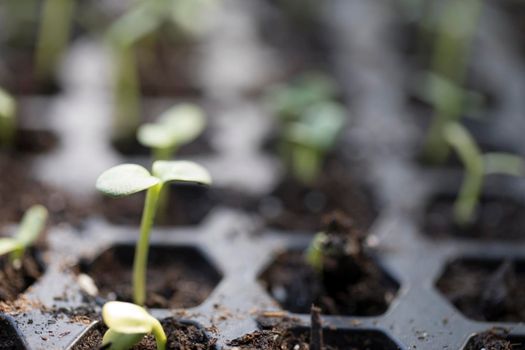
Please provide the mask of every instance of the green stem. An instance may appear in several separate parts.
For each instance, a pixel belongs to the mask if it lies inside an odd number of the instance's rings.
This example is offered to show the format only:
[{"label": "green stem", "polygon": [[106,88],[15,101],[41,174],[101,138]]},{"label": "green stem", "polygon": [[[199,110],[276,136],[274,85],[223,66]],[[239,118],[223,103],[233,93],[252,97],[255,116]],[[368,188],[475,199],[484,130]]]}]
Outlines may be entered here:
[{"label": "green stem", "polygon": [[74,0],[46,0],[42,12],[42,17],[37,45],[36,60],[36,70],[38,78],[42,80],[47,79],[50,77],[57,62],[63,52],[66,45],[69,39],[72,21],[73,10],[75,4]]},{"label": "green stem", "polygon": [[[467,66],[467,58],[481,11],[482,5],[481,0],[452,0],[446,7],[438,26],[438,32],[431,65],[434,72],[459,86],[463,85],[465,79]],[[449,148],[443,136],[443,129],[447,123],[458,120],[461,116],[463,111],[462,106],[463,96],[457,96],[451,100],[444,100],[438,101],[435,107],[435,114],[428,132],[423,151],[424,158],[434,164],[443,163],[449,154]]]},{"label": "green stem", "polygon": [[[169,198],[169,185],[161,189],[159,194],[157,216],[158,222],[162,223],[166,222],[168,208]],[[167,160],[171,159],[176,150],[175,145],[170,147],[160,148],[153,148],[154,157],[154,161],[163,160]]]},{"label": "green stem", "polygon": [[465,226],[472,222],[481,192],[484,176],[484,162],[482,154],[474,140],[465,128],[458,123],[453,123],[446,126],[445,133],[446,140],[456,151],[460,157],[465,167],[465,173],[459,194],[454,204],[454,214],[457,224],[461,226]]},{"label": "green stem", "polygon": [[321,166],[321,160],[322,158],[318,150],[312,148],[308,146],[295,144],[297,145],[291,145],[292,149],[292,164],[294,176],[301,181],[304,185],[311,185],[317,179]]},{"label": "green stem", "polygon": [[162,188],[162,182],[148,189],[145,202],[140,229],[140,236],[136,246],[133,270],[133,284],[134,302],[139,305],[144,305],[146,297],[146,275],[148,256],[150,231],[153,225],[156,211],[159,193]]},{"label": "green stem", "polygon": [[161,324],[158,320],[154,319],[156,321],[153,326],[152,332],[156,340],[157,348],[157,350],[165,350],[166,348],[167,338],[165,333]]}]

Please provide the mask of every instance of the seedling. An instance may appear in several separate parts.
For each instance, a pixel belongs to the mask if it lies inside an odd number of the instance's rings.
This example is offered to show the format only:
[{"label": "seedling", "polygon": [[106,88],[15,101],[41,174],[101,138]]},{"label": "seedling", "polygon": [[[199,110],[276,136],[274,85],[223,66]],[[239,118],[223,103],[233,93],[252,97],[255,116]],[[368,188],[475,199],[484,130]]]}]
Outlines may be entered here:
[{"label": "seedling", "polygon": [[[431,65],[434,74],[456,86],[464,85],[470,48],[482,7],[482,2],[477,0],[448,1],[437,23],[437,37],[435,41]],[[461,90],[456,90],[454,94],[436,100],[434,105],[435,113],[429,129],[423,151],[424,158],[432,163],[442,163],[449,154],[449,147],[444,137],[444,129],[447,123],[457,121],[462,115],[464,111],[462,106],[465,98]]]},{"label": "seedling", "polygon": [[21,265],[21,261],[26,251],[37,239],[43,230],[45,225],[48,214],[46,208],[40,205],[34,205],[24,215],[20,224],[17,232],[14,237],[0,238],[0,256],[2,255],[9,254],[9,258],[14,267],[19,268]]},{"label": "seedling", "polygon": [[0,88],[0,146],[5,147],[9,147],[13,145],[15,135],[16,121],[16,103],[13,97],[4,90]]},{"label": "seedling", "polygon": [[104,305],[102,311],[102,315],[104,322],[108,328],[103,338],[102,345],[104,349],[115,350],[128,350],[141,341],[144,336],[148,334],[153,334],[155,338],[157,346],[157,350],[162,350],[166,349],[167,337],[160,322],[152,316],[142,307],[131,303],[112,301]]},{"label": "seedling", "polygon": [[135,304],[144,305],[146,292],[146,273],[149,245],[149,237],[158,206],[159,195],[164,185],[171,182],[178,183],[191,183],[205,185],[211,185],[211,177],[207,170],[193,162],[185,161],[154,161],[152,168],[152,174],[141,166],[134,164],[122,164],[109,169],[99,176],[96,185],[97,189],[108,196],[121,197],[147,190],[145,203],[141,221],[139,239],[136,246],[133,270],[133,296]]},{"label": "seedling", "polygon": [[206,122],[204,112],[197,106],[190,104],[180,104],[172,107],[163,113],[158,119],[156,123],[150,123],[144,124],[138,129],[137,138],[141,144],[152,149],[155,160],[167,160],[173,157],[173,156],[180,146],[191,142],[199,136],[205,128]]},{"label": "seedling", "polygon": [[523,159],[516,155],[505,153],[487,153],[483,154],[470,134],[460,123],[451,123],[446,125],[445,130],[445,139],[452,148],[456,151],[465,167],[465,172],[463,182],[458,196],[454,204],[454,217],[457,224],[461,226],[466,226],[472,223],[476,209],[478,205],[485,176],[498,173],[516,176],[521,176],[524,174],[525,166]]},{"label": "seedling", "polygon": [[336,91],[335,83],[329,78],[317,73],[311,73],[301,77],[296,83],[289,86],[279,86],[273,89],[270,93],[269,99],[281,124],[281,154],[290,169],[293,176],[306,185],[311,185],[318,177],[324,157],[333,148],[346,119],[346,112],[343,106],[335,101]]},{"label": "seedling", "polygon": [[49,79],[58,60],[64,51],[69,39],[70,34],[75,3],[75,0],[46,0],[43,5],[41,22],[38,36],[36,56],[36,70],[38,78],[42,80]]}]

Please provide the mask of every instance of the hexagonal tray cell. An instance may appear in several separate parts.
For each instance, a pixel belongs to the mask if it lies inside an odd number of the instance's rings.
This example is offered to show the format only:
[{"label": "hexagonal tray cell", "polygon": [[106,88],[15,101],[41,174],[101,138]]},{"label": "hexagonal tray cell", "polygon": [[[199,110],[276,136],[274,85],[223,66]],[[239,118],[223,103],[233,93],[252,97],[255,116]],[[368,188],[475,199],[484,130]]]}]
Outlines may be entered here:
[{"label": "hexagonal tray cell", "polygon": [[20,268],[15,268],[9,260],[9,255],[0,256],[0,301],[13,301],[17,299],[20,294],[24,292],[40,278],[44,271],[44,265],[39,253],[35,247],[26,252],[21,262]]},{"label": "hexagonal tray cell", "polygon": [[525,239],[525,235],[523,229],[525,225],[525,204],[510,198],[482,196],[475,221],[468,227],[460,227],[453,221],[453,208],[455,197],[446,195],[441,195],[432,199],[426,211],[423,228],[423,232],[427,235],[433,238],[444,238],[451,237],[466,238],[484,240],[514,240]]},{"label": "hexagonal tray cell", "polygon": [[442,294],[461,312],[468,318],[479,321],[506,322],[525,322],[525,297],[523,293],[525,289],[525,263],[521,261],[515,261],[508,259],[493,259],[463,258],[452,262],[447,265],[436,285]]},{"label": "hexagonal tray cell", "polygon": [[377,211],[370,192],[354,179],[349,167],[336,159],[330,158],[326,162],[322,173],[314,184],[309,188],[303,185],[296,180],[288,177],[284,178],[271,194],[259,201],[257,210],[266,220],[269,226],[278,229],[296,231],[306,231],[315,232],[319,230],[322,218],[325,214],[338,210],[351,214],[356,225],[364,231],[369,228],[377,216]]},{"label": "hexagonal tray cell", "polygon": [[[178,184],[169,187],[169,196],[166,216],[162,217],[160,213],[157,213],[156,224],[163,226],[176,226],[197,225],[203,221],[204,219],[218,203],[218,198],[213,190],[202,186],[194,185]],[[100,206],[100,211],[112,224],[139,226],[144,205],[145,197],[145,192],[141,192],[128,197],[116,198],[101,197]]]},{"label": "hexagonal tray cell", "polygon": [[[210,350],[215,349],[215,339],[209,337],[201,327],[195,324],[177,320],[173,318],[167,318],[160,321],[167,336],[167,349],[189,349]],[[77,341],[72,346],[69,350],[88,350],[100,348],[103,336],[107,328],[102,324],[96,324],[90,329]],[[155,341],[152,336],[147,336],[137,345],[132,349],[137,350],[153,350],[157,349]]]},{"label": "hexagonal tray cell", "polygon": [[370,257],[364,257],[358,264],[358,268],[351,264],[335,269],[323,280],[306,261],[303,251],[289,250],[277,256],[273,262],[260,276],[259,280],[270,294],[284,309],[294,313],[309,314],[312,303],[322,309],[323,314],[336,315],[371,316],[380,315],[384,313],[395,296],[400,285],[392,278]]},{"label": "hexagonal tray cell", "polygon": [[[158,246],[154,245],[150,247],[147,275],[147,295],[146,306],[154,308],[169,308],[169,309],[194,307],[202,303],[210,294],[222,278],[221,274],[206,258],[197,248],[188,246]],[[135,248],[131,245],[116,245],[102,253],[90,263],[82,262],[80,266],[80,271],[89,275],[94,281],[102,297],[112,300],[132,301],[132,268]]]},{"label": "hexagonal tray cell", "polygon": [[[230,341],[229,345],[234,346],[238,349],[266,349],[305,350],[310,349],[309,343],[310,339],[310,329],[305,327],[295,327],[291,328],[281,325],[277,325],[270,329],[257,331],[243,336],[237,339]],[[323,329],[323,337],[324,349],[328,350],[351,349],[376,350],[400,350],[401,348],[391,339],[381,331],[373,330]]]},{"label": "hexagonal tray cell", "polygon": [[477,334],[471,337],[464,349],[465,350],[525,350],[525,336],[520,336],[508,335],[506,331],[502,329],[492,329],[485,332]]},{"label": "hexagonal tray cell", "polygon": [[25,349],[26,347],[21,337],[18,333],[15,327],[15,323],[8,318],[0,314],[0,349]]}]

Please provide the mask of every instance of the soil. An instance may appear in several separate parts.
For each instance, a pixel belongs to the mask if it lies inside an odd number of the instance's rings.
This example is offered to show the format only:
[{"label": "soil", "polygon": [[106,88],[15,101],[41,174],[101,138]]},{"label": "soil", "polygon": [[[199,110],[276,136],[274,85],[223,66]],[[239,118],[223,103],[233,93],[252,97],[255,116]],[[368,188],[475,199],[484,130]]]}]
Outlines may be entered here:
[{"label": "soil", "polygon": [[16,332],[14,328],[9,322],[2,318],[0,318],[0,349],[10,350],[25,349],[24,345],[19,337]]},{"label": "soil", "polygon": [[448,265],[444,273],[437,283],[438,288],[465,316],[478,321],[505,322],[525,322],[525,297],[523,293],[525,286],[525,264],[521,262],[516,262],[509,260],[487,260],[466,259],[456,261]]},{"label": "soil", "polygon": [[521,340],[513,339],[509,340],[509,338],[505,333],[500,330],[494,329],[479,334],[473,337],[466,346],[465,350],[483,350],[481,349],[490,350],[521,350],[525,349],[525,343]]},{"label": "soil", "polygon": [[337,214],[328,218],[325,231],[327,238],[324,244],[323,269],[321,273],[316,272],[306,261],[303,251],[289,251],[277,257],[273,264],[261,275],[260,279],[268,291],[281,305],[284,309],[296,313],[309,313],[312,304],[319,306],[324,314],[336,315],[372,316],[381,314],[386,311],[390,302],[394,297],[398,288],[397,283],[387,276],[370,256],[364,251],[363,242],[363,235],[353,227],[348,219]]},{"label": "soil", "polygon": [[[169,187],[169,199],[166,213],[163,217],[159,211],[156,218],[156,225],[165,226],[177,226],[198,225],[218,203],[218,198],[212,189],[206,187],[195,185],[190,185],[179,184]],[[100,211],[112,224],[139,226],[142,215],[145,198],[145,191],[128,197],[116,198],[111,198],[100,195]]]},{"label": "soil", "polygon": [[[298,327],[292,319],[285,318],[276,324],[243,336],[229,342],[228,345],[243,349],[284,350],[314,350],[314,346],[310,347],[310,329],[303,327]],[[379,332],[367,331],[356,331],[332,329],[324,328],[323,333],[324,345],[322,350],[337,350],[341,349],[358,350],[398,350],[399,348],[383,334]]]},{"label": "soil", "polygon": [[425,216],[423,227],[423,232],[427,235],[433,238],[448,238],[452,237],[485,240],[520,240],[525,239],[525,235],[523,229],[525,225],[525,204],[513,200],[493,197],[482,197],[475,220],[469,227],[461,227],[455,224],[453,217],[453,206],[455,198],[447,196],[441,196],[434,199],[427,209]]},{"label": "soil", "polygon": [[38,253],[35,249],[31,249],[23,256],[20,268],[15,268],[9,260],[8,255],[0,256],[0,301],[14,301],[42,275],[44,271],[43,264],[38,258]]},{"label": "soil", "polygon": [[[215,349],[215,339],[210,339],[203,330],[192,324],[181,322],[172,318],[161,320],[162,325],[167,336],[167,350],[202,350]],[[72,350],[87,350],[100,349],[103,336],[107,328],[101,324],[91,329],[76,345],[72,346]],[[157,349],[154,337],[150,336],[146,336],[142,341],[130,350],[153,350]]]},{"label": "soil", "polygon": [[[187,308],[199,305],[206,299],[220,280],[221,276],[202,256],[196,249],[188,247],[179,247],[151,246],[149,256],[147,275],[147,295],[146,306],[153,308]],[[134,246],[116,246],[104,252],[91,264],[85,262],[81,264],[80,271],[92,277],[99,290],[100,295],[110,300],[132,301],[132,271]]]},{"label": "soil", "polygon": [[283,181],[270,196],[262,199],[258,205],[258,209],[262,216],[266,218],[268,227],[284,230],[317,232],[320,228],[323,216],[337,210],[347,213],[352,217],[357,227],[365,231],[370,227],[377,214],[375,207],[367,190],[359,185],[352,179],[351,170],[341,162],[334,157],[329,157],[319,178],[310,188],[303,185],[296,180],[286,177]]}]

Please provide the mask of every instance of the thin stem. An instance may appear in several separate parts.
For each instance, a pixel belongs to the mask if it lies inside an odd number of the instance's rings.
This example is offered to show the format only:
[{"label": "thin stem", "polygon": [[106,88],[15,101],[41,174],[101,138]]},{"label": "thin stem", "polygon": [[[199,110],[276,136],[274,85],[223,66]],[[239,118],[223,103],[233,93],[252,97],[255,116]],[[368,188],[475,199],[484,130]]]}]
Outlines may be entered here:
[{"label": "thin stem", "polygon": [[162,182],[148,189],[145,202],[141,223],[140,232],[140,236],[136,246],[133,270],[133,284],[134,302],[139,305],[144,305],[146,297],[146,274],[148,257],[149,243],[149,238],[156,212],[159,193],[162,187]]},{"label": "thin stem", "polygon": [[155,319],[155,322],[152,329],[152,332],[156,340],[157,348],[157,350],[165,350],[166,348],[167,338],[165,333],[161,324],[158,320]]},{"label": "thin stem", "polygon": [[446,126],[445,135],[447,141],[456,151],[460,157],[465,167],[465,173],[459,194],[454,204],[454,214],[456,222],[462,226],[468,225],[472,220],[480,197],[484,176],[484,163],[482,154],[474,140],[465,128],[458,123],[453,123]]},{"label": "thin stem", "polygon": [[292,164],[294,176],[306,185],[312,185],[317,178],[322,164],[322,157],[317,149],[304,145],[297,144],[291,145],[292,149]]},{"label": "thin stem", "polygon": [[[158,205],[158,222],[162,223],[166,222],[169,199],[169,185],[161,189],[159,194]],[[176,147],[174,146],[162,148],[153,148],[154,157],[154,161],[163,160],[167,160],[171,159],[176,151]]]}]

